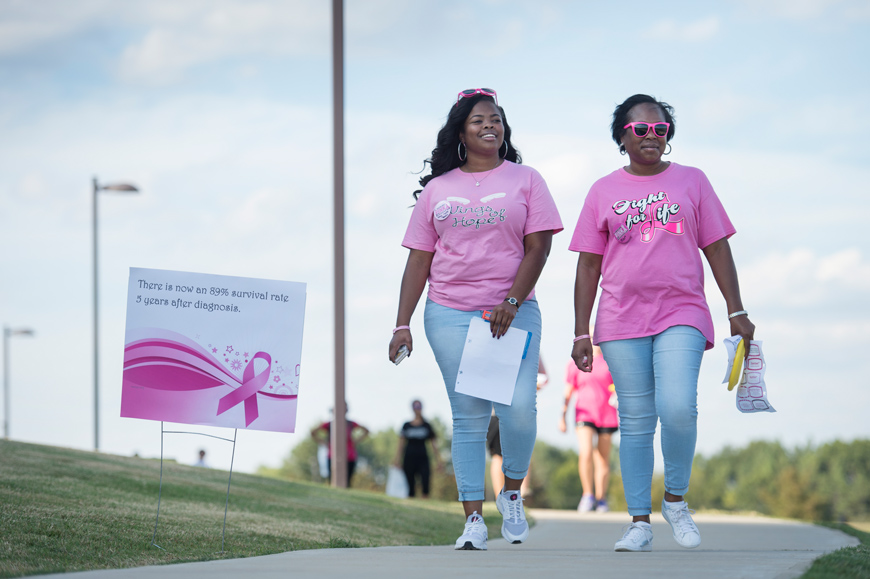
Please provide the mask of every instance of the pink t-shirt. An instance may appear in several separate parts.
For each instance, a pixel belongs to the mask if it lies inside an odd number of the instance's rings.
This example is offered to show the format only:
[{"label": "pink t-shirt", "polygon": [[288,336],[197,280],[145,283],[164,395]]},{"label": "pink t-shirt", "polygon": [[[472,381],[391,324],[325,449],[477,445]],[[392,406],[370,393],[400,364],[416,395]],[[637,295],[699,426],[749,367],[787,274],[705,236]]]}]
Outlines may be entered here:
[{"label": "pink t-shirt", "polygon": [[563,229],[557,209],[544,180],[536,170],[526,166],[506,161],[487,174],[466,174],[458,168],[432,179],[423,190],[415,206],[402,244],[405,247],[434,253],[430,270],[428,297],[437,304],[464,311],[492,308],[507,298],[524,254],[523,236],[541,231],[553,230],[555,234]]},{"label": "pink t-shirt", "polygon": [[703,266],[699,249],[734,234],[735,230],[706,176],[698,169],[672,163],[666,170],[655,176],[633,176],[621,168],[595,182],[585,200],[569,249],[603,255],[601,274],[601,293],[595,325],[595,343],[655,335],[675,325],[688,325],[696,328],[706,337],[708,350],[713,347],[714,335],[712,319],[705,299]]},{"label": "pink t-shirt", "polygon": [[600,428],[611,428],[618,427],[618,414],[616,408],[609,403],[614,391],[612,391],[613,379],[603,356],[596,356],[591,373],[580,372],[573,360],[569,362],[566,372],[566,382],[573,386],[575,398],[575,420],[578,425],[583,422],[590,422]]}]

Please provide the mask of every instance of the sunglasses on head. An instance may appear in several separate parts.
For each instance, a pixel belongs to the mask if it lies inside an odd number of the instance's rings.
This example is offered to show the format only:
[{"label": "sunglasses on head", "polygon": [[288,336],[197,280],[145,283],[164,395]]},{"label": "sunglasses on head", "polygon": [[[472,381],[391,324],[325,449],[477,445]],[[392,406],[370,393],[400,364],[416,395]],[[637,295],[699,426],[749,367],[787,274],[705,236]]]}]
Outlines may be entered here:
[{"label": "sunglasses on head", "polygon": [[493,97],[496,105],[498,105],[497,94],[495,90],[488,88],[478,88],[474,89],[467,89],[462,91],[458,93],[457,104],[459,103],[462,98],[469,98],[474,96],[480,94]]},{"label": "sunglasses on head", "polygon": [[664,137],[669,133],[670,123],[664,122],[653,123],[639,122],[633,122],[626,124],[623,128],[625,129],[631,127],[636,137],[645,138],[649,133],[652,129],[657,137]]}]

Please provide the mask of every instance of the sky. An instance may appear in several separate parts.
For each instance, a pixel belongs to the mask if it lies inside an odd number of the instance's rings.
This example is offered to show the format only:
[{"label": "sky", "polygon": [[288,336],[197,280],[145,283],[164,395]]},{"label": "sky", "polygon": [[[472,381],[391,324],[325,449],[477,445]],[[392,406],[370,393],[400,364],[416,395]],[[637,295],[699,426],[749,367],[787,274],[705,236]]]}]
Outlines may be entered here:
[{"label": "sky", "polygon": [[[769,399],[778,413],[743,415],[722,382],[728,326],[724,302],[707,269],[707,294],[715,324],[717,346],[705,354],[699,386],[698,452],[708,454],[763,438],[793,446],[869,437],[870,245],[863,227],[870,167],[864,144],[870,129],[865,103],[870,99],[870,6],[862,0],[764,0],[635,2],[346,0],[345,4],[346,356],[348,416],[373,430],[401,427],[415,397],[424,401],[424,414],[449,422],[448,398],[423,332],[422,304],[412,321],[415,354],[396,368],[386,357],[407,250],[400,247],[420,172],[459,89],[484,86],[496,89],[523,159],[545,177],[567,229],[554,237],[552,253],[537,287],[544,323],[542,354],[551,381],[538,398],[538,439],[569,449],[576,440],[556,430],[573,333],[572,295],[576,256],[566,248],[585,196],[593,181],[625,164],[608,132],[614,106],[636,92],[651,94],[675,107],[677,128],[670,160],[700,168],[708,175],[738,231],[731,240],[745,305],[764,344]],[[315,423],[328,417],[333,394],[331,3],[324,0],[0,1],[0,323],[36,332],[9,342],[11,439],[87,450],[94,448],[91,180],[135,183],[138,195],[99,194],[100,450],[114,454],[160,457],[160,423],[119,417],[128,269],[138,267],[293,281],[308,284],[296,434],[239,431],[233,467],[246,472],[279,464]],[[167,434],[164,456],[191,464],[205,447],[212,467],[229,468],[233,445],[211,438]],[[232,437],[232,430],[179,428]]]}]

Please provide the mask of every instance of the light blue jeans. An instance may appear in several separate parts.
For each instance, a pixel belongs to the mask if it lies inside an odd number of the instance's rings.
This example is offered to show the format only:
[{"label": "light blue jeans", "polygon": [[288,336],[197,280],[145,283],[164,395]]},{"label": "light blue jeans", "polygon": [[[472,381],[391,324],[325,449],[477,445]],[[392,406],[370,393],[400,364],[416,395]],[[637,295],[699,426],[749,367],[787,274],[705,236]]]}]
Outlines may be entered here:
[{"label": "light blue jeans", "polygon": [[500,435],[503,454],[503,472],[509,478],[522,479],[526,476],[536,436],[536,388],[541,332],[541,314],[536,300],[532,299],[523,303],[511,327],[533,332],[526,357],[521,364],[511,405],[500,404],[455,392],[455,385],[470,319],[482,316],[482,311],[462,311],[443,306],[428,300],[425,307],[424,320],[426,335],[442,373],[452,410],[453,424],[452,458],[460,501],[485,500],[486,435],[493,407],[500,422]]},{"label": "light blue jeans", "polygon": [[706,340],[698,329],[688,326],[674,326],[656,335],[640,338],[602,342],[600,346],[613,378],[617,394],[620,429],[619,457],[624,490],[629,513],[632,517],[651,514],[651,484],[654,466],[654,452],[653,443],[657,422],[661,420],[661,443],[665,469],[665,491],[675,495],[684,495],[688,490],[697,435],[697,383]]}]

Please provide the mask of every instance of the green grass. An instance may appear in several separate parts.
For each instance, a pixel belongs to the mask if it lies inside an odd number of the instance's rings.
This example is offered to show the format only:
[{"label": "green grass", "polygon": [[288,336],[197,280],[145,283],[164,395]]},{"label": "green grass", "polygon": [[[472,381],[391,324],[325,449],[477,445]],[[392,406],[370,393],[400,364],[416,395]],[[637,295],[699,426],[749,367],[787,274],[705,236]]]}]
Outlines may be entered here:
[{"label": "green grass", "polygon": [[855,579],[870,578],[870,533],[859,530],[850,525],[837,523],[819,523],[820,525],[839,530],[856,537],[862,542],[857,546],[840,549],[816,559],[801,579]]},{"label": "green grass", "polygon": [[[303,549],[397,545],[450,545],[462,530],[462,516],[460,503],[404,501],[369,492],[332,489],[319,484],[293,483],[234,472],[227,519],[225,553],[220,553],[228,472],[190,467],[164,461],[162,500],[156,541],[165,551],[151,545],[156,513],[160,468],[159,460],[123,457],[0,440],[0,578],[28,575],[246,557]],[[489,506],[490,534],[498,534],[500,516]]]}]

